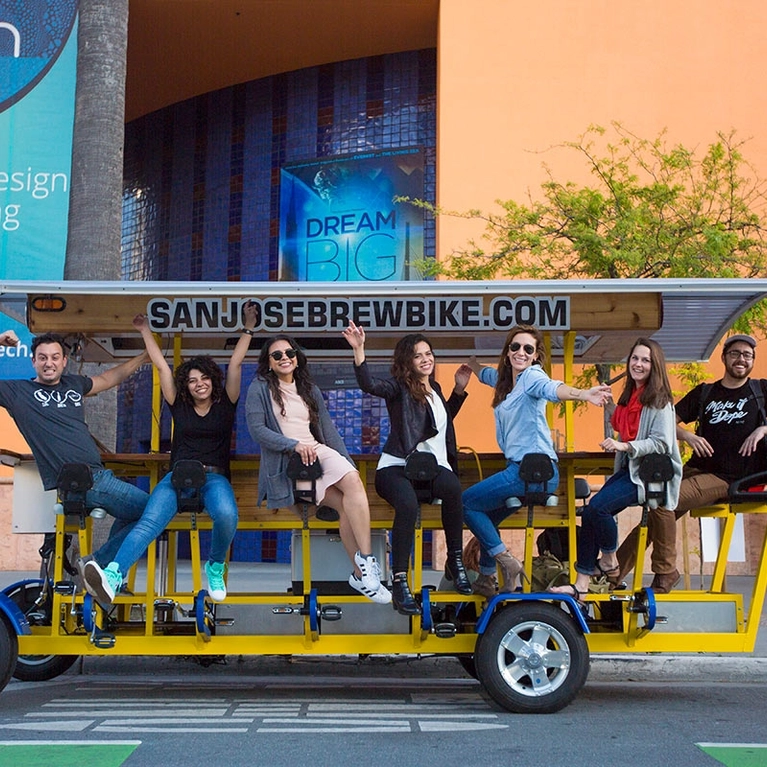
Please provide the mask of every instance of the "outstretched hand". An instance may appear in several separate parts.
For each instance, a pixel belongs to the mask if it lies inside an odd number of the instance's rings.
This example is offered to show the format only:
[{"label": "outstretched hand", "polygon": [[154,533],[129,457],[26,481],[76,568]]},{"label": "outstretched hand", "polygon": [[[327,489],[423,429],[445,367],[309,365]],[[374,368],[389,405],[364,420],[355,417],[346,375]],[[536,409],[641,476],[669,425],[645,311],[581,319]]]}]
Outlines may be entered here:
[{"label": "outstretched hand", "polygon": [[363,347],[365,342],[365,332],[363,327],[355,325],[354,322],[350,321],[348,327],[341,333],[353,349],[358,349]]},{"label": "outstretched hand", "polygon": [[604,384],[592,387],[585,392],[585,399],[592,404],[599,406],[603,406],[611,399],[612,395],[610,385]]},{"label": "outstretched hand", "polygon": [[132,324],[135,329],[141,331],[148,327],[148,320],[145,314],[137,314],[133,319]]}]

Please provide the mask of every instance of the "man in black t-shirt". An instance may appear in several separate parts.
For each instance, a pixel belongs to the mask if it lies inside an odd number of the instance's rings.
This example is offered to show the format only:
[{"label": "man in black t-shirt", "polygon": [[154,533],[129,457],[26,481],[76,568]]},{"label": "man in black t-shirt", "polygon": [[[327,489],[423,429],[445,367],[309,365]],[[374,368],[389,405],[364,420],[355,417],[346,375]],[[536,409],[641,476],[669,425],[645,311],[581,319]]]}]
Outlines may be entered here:
[{"label": "man in black t-shirt", "polygon": [[[725,368],[724,377],[713,384],[699,384],[676,405],[677,424],[677,438],[688,443],[694,453],[684,466],[678,505],[675,511],[663,509],[650,510],[648,518],[648,545],[653,544],[651,560],[654,577],[651,587],[658,593],[668,593],[681,578],[676,566],[676,521],[691,509],[711,505],[727,498],[729,486],[734,481],[767,468],[765,440],[767,433],[764,412],[764,400],[767,381],[748,379],[754,365],[756,341],[748,335],[733,335],[726,339],[721,357]],[[617,551],[622,580],[635,565],[639,527],[635,527]],[[694,433],[681,425],[698,422]]]},{"label": "man in black t-shirt", "polygon": [[[0,380],[0,406],[8,411],[28,444],[36,461],[44,488],[50,490],[55,488],[60,468],[67,463],[84,463],[92,469],[94,484],[86,497],[87,504],[104,508],[115,519],[108,540],[93,556],[97,561],[110,562],[124,538],[140,517],[149,495],[135,486],[114,477],[112,471],[104,468],[98,448],[85,423],[82,404],[85,396],[91,396],[120,384],[149,359],[145,352],[95,376],[69,375],[65,373],[68,358],[64,339],[56,334],[48,333],[35,337],[31,345],[32,363],[36,377],[24,380]],[[4,331],[0,336],[0,346],[14,346],[19,343],[14,331]]]}]

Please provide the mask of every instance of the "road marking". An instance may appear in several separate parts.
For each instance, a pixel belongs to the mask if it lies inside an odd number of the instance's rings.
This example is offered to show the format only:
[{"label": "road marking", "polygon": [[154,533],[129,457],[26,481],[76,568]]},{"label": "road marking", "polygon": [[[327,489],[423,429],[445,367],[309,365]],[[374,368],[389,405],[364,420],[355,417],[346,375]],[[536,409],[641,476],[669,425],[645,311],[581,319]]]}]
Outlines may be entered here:
[{"label": "road marking", "polygon": [[95,723],[93,719],[84,721],[62,721],[58,722],[52,721],[46,721],[44,724],[40,722],[31,722],[8,724],[4,724],[0,725],[0,729],[12,730],[59,731],[79,732],[84,730]]},{"label": "road marking", "polygon": [[25,714],[24,721],[0,723],[2,729],[74,732],[89,730],[95,733],[184,733],[188,732],[231,733],[257,732],[266,733],[317,733],[446,732],[508,728],[482,699],[459,692],[454,695],[444,691],[439,695],[413,694],[404,693],[398,697],[388,697],[374,702],[333,698],[325,694],[315,697],[294,697],[276,700],[272,697],[250,696],[199,698],[172,698],[173,688],[166,687],[157,693],[169,696],[163,698],[138,696],[118,701],[105,697],[94,698],[91,691],[81,693],[88,699],[56,698]]}]

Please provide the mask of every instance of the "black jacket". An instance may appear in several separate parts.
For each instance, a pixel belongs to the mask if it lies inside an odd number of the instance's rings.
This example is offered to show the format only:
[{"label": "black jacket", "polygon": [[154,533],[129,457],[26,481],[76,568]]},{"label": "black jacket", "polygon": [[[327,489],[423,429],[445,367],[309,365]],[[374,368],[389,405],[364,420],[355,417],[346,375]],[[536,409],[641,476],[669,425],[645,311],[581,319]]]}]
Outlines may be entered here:
[{"label": "black jacket", "polygon": [[[413,398],[406,386],[393,377],[385,379],[372,377],[365,361],[359,366],[355,366],[355,374],[360,388],[365,392],[385,399],[390,420],[390,432],[382,451],[394,456],[405,458],[414,450],[419,443],[438,434],[431,406],[426,403],[420,403]],[[457,473],[457,447],[453,419],[459,411],[468,394],[457,395],[454,391],[446,402],[439,385],[433,380],[430,385],[444,403],[447,414],[446,447],[448,459],[453,471]]]}]

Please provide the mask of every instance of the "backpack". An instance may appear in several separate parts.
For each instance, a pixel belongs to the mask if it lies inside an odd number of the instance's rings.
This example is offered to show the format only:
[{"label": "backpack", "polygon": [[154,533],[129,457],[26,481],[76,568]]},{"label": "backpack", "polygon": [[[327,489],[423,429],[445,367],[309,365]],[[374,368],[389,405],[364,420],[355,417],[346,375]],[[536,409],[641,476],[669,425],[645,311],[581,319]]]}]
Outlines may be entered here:
[{"label": "backpack", "polygon": [[559,586],[567,584],[570,580],[568,564],[561,561],[550,552],[545,552],[533,558],[532,562],[531,585],[531,591],[536,592],[545,592],[550,586]]}]

